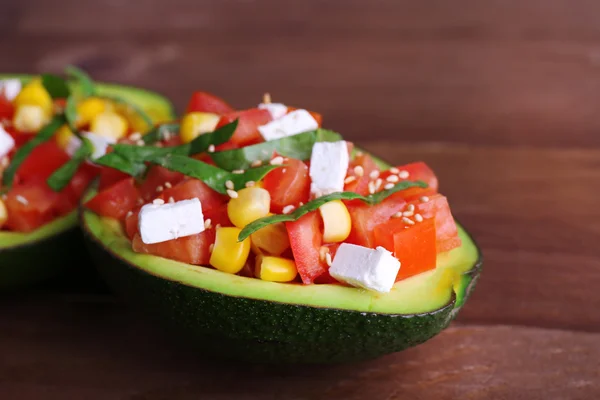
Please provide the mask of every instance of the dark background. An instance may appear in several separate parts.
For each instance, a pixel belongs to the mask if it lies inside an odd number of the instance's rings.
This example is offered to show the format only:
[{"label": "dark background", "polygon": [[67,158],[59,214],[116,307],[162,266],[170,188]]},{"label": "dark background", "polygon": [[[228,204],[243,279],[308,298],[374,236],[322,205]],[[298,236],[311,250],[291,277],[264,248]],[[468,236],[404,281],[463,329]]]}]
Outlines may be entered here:
[{"label": "dark background", "polygon": [[98,79],[141,86],[161,92],[173,100],[180,112],[193,89],[212,91],[241,108],[257,104],[266,90],[278,101],[320,111],[326,125],[397,165],[420,158],[435,168],[456,215],[481,243],[486,260],[482,280],[453,329],[416,349],[355,366],[267,370],[206,362],[171,347],[162,339],[141,329],[120,304],[90,296],[30,294],[0,302],[0,392],[11,398],[35,398],[42,393],[48,398],[191,398],[205,392],[218,399],[237,394],[239,398],[370,398],[374,399],[425,398],[591,399],[600,397],[600,210],[600,3],[593,0],[430,0],[231,1],[1,0],[0,7],[0,72],[61,72],[66,64],[78,64]]}]

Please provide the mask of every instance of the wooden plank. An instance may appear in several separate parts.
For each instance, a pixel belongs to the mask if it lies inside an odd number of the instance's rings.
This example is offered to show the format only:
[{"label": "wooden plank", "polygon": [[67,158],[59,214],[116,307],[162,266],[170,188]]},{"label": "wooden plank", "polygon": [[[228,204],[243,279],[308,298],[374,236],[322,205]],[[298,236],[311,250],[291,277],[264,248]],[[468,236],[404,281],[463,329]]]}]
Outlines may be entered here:
[{"label": "wooden plank", "polygon": [[46,399],[85,398],[89,400],[130,398],[147,400],[209,398],[214,399],[371,399],[376,400],[410,398],[443,400],[460,398],[477,399],[591,399],[600,396],[599,379],[600,335],[506,326],[502,327],[455,326],[432,340],[416,348],[368,362],[333,366],[256,366],[204,359],[199,355],[191,353],[177,341],[164,337],[116,304],[44,297],[6,298],[0,305],[0,391],[0,397],[8,399]]},{"label": "wooden plank", "polygon": [[340,7],[338,2],[309,0],[282,7],[273,0],[257,2],[209,0],[202,2],[179,0],[166,3],[158,0],[119,3],[103,0],[88,4],[74,0],[55,1],[27,0],[11,5],[6,14],[0,51],[11,56],[0,59],[0,71],[59,71],[67,63],[81,64],[97,78],[150,87],[171,96],[181,110],[191,90],[201,88],[219,93],[239,107],[253,106],[268,89],[276,99],[322,111],[327,125],[353,138],[368,137],[422,141],[559,146],[600,146],[598,54],[600,4],[583,0],[490,1],[462,0],[450,4],[441,0],[419,4],[407,1],[381,0],[368,3],[352,0]]}]

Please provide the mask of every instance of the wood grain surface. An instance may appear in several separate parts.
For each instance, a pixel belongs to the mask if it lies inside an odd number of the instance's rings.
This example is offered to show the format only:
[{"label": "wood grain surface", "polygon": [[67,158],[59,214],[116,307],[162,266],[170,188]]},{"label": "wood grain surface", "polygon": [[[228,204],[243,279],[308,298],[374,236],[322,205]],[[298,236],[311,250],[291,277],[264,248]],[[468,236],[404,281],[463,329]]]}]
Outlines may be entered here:
[{"label": "wood grain surface", "polygon": [[600,399],[600,3],[592,0],[434,0],[423,2],[403,0],[309,0],[299,1],[203,0],[78,1],[6,0],[0,1],[0,72],[61,71],[66,64],[80,64],[97,79],[147,87],[169,95],[181,111],[192,89],[213,90],[241,108],[256,104],[265,90],[278,100],[323,112],[327,125],[394,164],[423,159],[435,169],[456,216],[475,235],[486,257],[481,281],[453,328],[420,347],[365,363],[327,367],[260,367],[208,360],[186,351],[148,326],[111,297],[39,291],[0,296],[0,398],[5,399],[365,399]]}]

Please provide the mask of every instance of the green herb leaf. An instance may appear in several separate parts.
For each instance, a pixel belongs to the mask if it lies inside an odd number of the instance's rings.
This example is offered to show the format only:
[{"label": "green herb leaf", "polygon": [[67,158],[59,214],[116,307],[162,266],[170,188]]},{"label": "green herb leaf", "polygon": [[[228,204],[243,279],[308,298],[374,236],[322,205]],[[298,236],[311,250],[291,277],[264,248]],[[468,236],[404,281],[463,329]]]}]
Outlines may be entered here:
[{"label": "green herb leaf", "polygon": [[275,151],[282,156],[303,160],[310,159],[313,146],[316,142],[329,141],[337,141],[342,140],[342,136],[330,130],[320,129],[312,131],[310,131],[287,137],[237,149],[220,152],[211,154],[211,157],[219,167],[229,170],[244,169],[250,167],[252,163],[258,160],[264,162],[268,162]]},{"label": "green herb leaf", "polygon": [[82,143],[69,161],[68,161],[55,171],[52,174],[47,180],[47,183],[51,189],[57,192],[60,191],[67,186],[79,168],[79,166],[83,163],[92,155],[94,148],[92,143],[86,137],[81,137]]},{"label": "green herb leaf", "polygon": [[168,135],[174,132],[179,132],[180,124],[176,123],[170,124],[163,124],[155,127],[143,136],[142,139],[145,145],[150,145],[160,141],[164,139]]},{"label": "green herb leaf", "polygon": [[4,172],[2,182],[4,187],[3,191],[8,191],[11,187],[13,183],[15,174],[21,165],[25,160],[37,146],[51,139],[54,134],[66,121],[63,115],[57,115],[44,127],[43,127],[35,137],[18,149],[11,162]]},{"label": "green herb leaf", "polygon": [[66,75],[78,81],[80,91],[83,97],[88,97],[92,96],[96,94],[96,88],[94,82],[87,73],[75,66],[68,66],[66,69]]},{"label": "green herb leaf", "polygon": [[112,152],[102,156],[94,161],[96,164],[109,167],[118,170],[131,176],[137,177],[143,174],[146,170],[146,164],[142,162],[138,162],[132,161],[114,152]]},{"label": "green herb leaf", "polygon": [[238,125],[238,118],[232,122],[219,128],[214,131],[209,133],[201,134],[190,143],[189,155],[193,155],[206,152],[211,145],[219,145],[228,142],[233,135]]},{"label": "green herb leaf", "polygon": [[170,170],[180,172],[187,176],[201,180],[218,193],[224,194],[228,191],[225,185],[230,179],[234,184],[234,189],[238,190],[245,187],[246,182],[251,181],[257,181],[263,178],[270,171],[281,166],[266,166],[249,170],[242,174],[235,174],[195,159],[185,156],[172,154],[148,160]]},{"label": "green herb leaf", "polygon": [[74,133],[78,133],[77,124],[78,115],[77,112],[77,101],[74,95],[70,95],[67,99],[64,112],[64,115],[68,124],[70,128]]},{"label": "green herb leaf", "polygon": [[41,77],[43,86],[53,99],[62,98],[67,98],[70,94],[70,90],[65,80],[58,76],[51,74],[42,74]]},{"label": "green herb leaf", "polygon": [[392,194],[411,187],[419,187],[426,188],[427,184],[422,181],[404,181],[396,184],[393,188],[367,196],[363,196],[353,192],[344,192],[334,193],[320,197],[305,204],[289,214],[281,214],[265,217],[257,220],[249,224],[243,228],[238,237],[238,241],[242,241],[248,237],[253,233],[268,225],[283,222],[287,222],[296,221],[304,215],[308,213],[316,210],[321,206],[328,202],[336,200],[351,200],[358,199],[370,205],[374,205],[379,203]]}]

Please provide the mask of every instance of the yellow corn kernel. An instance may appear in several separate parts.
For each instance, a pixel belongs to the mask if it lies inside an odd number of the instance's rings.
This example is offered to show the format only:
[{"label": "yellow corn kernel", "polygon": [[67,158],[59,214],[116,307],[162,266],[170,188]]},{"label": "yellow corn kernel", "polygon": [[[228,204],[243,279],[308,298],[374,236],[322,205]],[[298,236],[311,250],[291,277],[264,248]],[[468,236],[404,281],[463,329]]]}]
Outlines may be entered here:
[{"label": "yellow corn kernel", "polygon": [[126,119],[118,113],[111,111],[106,111],[97,115],[91,120],[90,127],[90,131],[98,135],[117,140],[125,137],[128,129],[128,123]]},{"label": "yellow corn kernel", "polygon": [[228,204],[228,216],[232,223],[237,227],[242,228],[255,220],[266,216],[269,214],[270,206],[270,195],[268,191],[264,189],[255,187],[249,187],[241,190],[237,192],[238,196],[237,198],[232,198]]},{"label": "yellow corn kernel", "polygon": [[28,105],[27,104],[18,106],[13,117],[13,124],[17,130],[30,133],[36,133],[45,125],[49,122],[49,117],[42,107],[35,105]]},{"label": "yellow corn kernel", "polygon": [[55,139],[58,145],[64,150],[68,148],[70,143],[75,136],[74,134],[69,127],[69,126],[65,124],[60,127],[55,135]]},{"label": "yellow corn kernel", "polygon": [[252,244],[252,250],[257,254],[266,254],[276,256],[280,255],[291,246],[285,226],[283,223],[278,223],[265,226],[251,235],[250,237]]},{"label": "yellow corn kernel", "polygon": [[289,282],[294,280],[297,275],[297,270],[295,262],[292,260],[280,257],[258,255],[256,258],[255,273],[256,277],[262,280],[276,282]]},{"label": "yellow corn kernel", "polygon": [[100,98],[94,97],[89,97],[80,102],[77,106],[77,122],[78,126],[85,126],[89,124],[96,116],[106,111],[107,107],[106,101]]},{"label": "yellow corn kernel", "polygon": [[321,215],[324,223],[324,234],[323,239],[325,243],[341,242],[349,236],[351,228],[351,218],[346,206],[341,200],[335,200],[322,205],[319,209]]},{"label": "yellow corn kernel", "polygon": [[50,95],[44,87],[40,79],[34,79],[24,86],[20,93],[17,96],[14,101],[15,108],[19,108],[23,106],[36,106],[41,108],[45,116],[49,118],[53,112],[53,101]]},{"label": "yellow corn kernel", "polygon": [[8,212],[5,204],[3,200],[0,197],[0,228],[7,222],[8,218]]},{"label": "yellow corn kernel", "polygon": [[216,114],[203,112],[192,112],[187,114],[182,118],[180,132],[180,138],[183,143],[189,143],[197,137],[202,134],[214,131],[220,119],[220,116]]},{"label": "yellow corn kernel", "polygon": [[249,255],[250,249],[250,239],[248,238],[241,242],[238,242],[238,236],[242,229],[234,227],[219,227],[216,231],[216,236],[215,241],[209,262],[212,266],[221,271],[234,274],[238,273],[244,266]]}]

